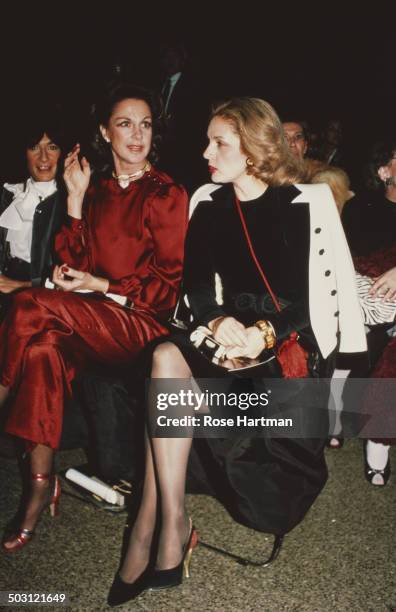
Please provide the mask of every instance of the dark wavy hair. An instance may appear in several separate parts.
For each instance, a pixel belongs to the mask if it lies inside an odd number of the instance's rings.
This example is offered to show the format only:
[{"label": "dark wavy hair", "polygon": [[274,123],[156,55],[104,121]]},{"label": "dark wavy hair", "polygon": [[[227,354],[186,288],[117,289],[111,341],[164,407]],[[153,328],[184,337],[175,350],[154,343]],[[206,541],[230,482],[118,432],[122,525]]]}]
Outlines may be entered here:
[{"label": "dark wavy hair", "polygon": [[[27,118],[19,136],[18,147],[19,151],[25,154],[27,150],[37,145],[46,133],[50,140],[60,148],[61,154],[57,166],[56,180],[60,182],[63,170],[63,161],[68,145],[63,117],[59,109],[55,108],[44,108],[39,111],[33,113]],[[19,174],[25,179],[28,178],[26,163],[26,159],[24,156],[24,167],[21,166]]]},{"label": "dark wavy hair", "polygon": [[308,141],[309,137],[309,129],[308,124],[306,120],[302,120],[292,115],[289,116],[285,115],[287,116],[282,116],[280,117],[282,124],[282,125],[286,123],[294,123],[300,126],[305,139],[306,140]]},{"label": "dark wavy hair", "polygon": [[101,172],[109,171],[113,166],[113,159],[109,145],[105,141],[100,131],[100,126],[107,126],[115,106],[120,102],[126,99],[132,99],[143,100],[149,107],[152,115],[153,127],[153,134],[151,148],[148,158],[154,164],[158,158],[158,148],[160,143],[162,130],[163,130],[162,109],[160,98],[153,92],[140,86],[124,82],[113,82],[107,88],[103,96],[92,108],[92,118],[94,129],[94,134],[92,143],[92,147],[96,156],[96,167]]},{"label": "dark wavy hair", "polygon": [[22,135],[21,136],[21,144],[24,149],[31,148],[39,142],[45,133],[62,151],[66,149],[66,142],[65,131],[62,119],[57,113],[44,114],[32,118],[26,126]]},{"label": "dark wavy hair", "polygon": [[367,167],[367,176],[366,181],[369,188],[377,190],[384,187],[383,182],[378,175],[378,169],[389,164],[396,153],[396,136],[376,143],[373,148],[371,154]]}]

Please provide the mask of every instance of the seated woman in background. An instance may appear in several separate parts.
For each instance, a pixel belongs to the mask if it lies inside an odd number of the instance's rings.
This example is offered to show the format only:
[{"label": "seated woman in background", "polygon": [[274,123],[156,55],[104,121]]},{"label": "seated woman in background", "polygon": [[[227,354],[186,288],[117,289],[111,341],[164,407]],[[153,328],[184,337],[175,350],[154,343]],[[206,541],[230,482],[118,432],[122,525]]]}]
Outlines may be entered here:
[{"label": "seated woman in background", "polygon": [[[68,217],[55,238],[55,252],[61,265],[54,268],[53,280],[60,291],[38,288],[28,289],[16,295],[0,328],[0,401],[4,402],[11,389],[15,397],[5,431],[26,440],[31,453],[31,492],[19,530],[3,539],[3,550],[14,553],[29,541],[43,509],[48,506],[55,512],[59,499],[58,479],[51,475],[54,451],[59,445],[63,416],[64,398],[74,377],[93,362],[118,367],[131,363],[148,342],[168,332],[166,321],[176,302],[182,271],[184,241],[187,218],[187,196],[183,188],[152,166],[149,160],[153,155],[153,137],[156,133],[158,109],[150,93],[128,84],[119,84],[109,91],[95,109],[97,132],[95,141],[104,160],[103,171],[91,179],[90,165],[85,157],[79,158],[79,145],[66,157],[64,177],[68,193],[67,204]],[[108,292],[122,296],[123,305],[106,296]],[[75,291],[89,291],[85,295]]]},{"label": "seated woman in background", "polygon": [[[391,139],[375,144],[369,164],[369,186],[374,190],[370,195],[353,199],[345,206],[342,217],[347,238],[353,255],[356,270],[362,274],[371,277],[374,281],[370,292],[373,297],[380,296],[386,301],[396,300],[396,138]],[[386,405],[392,406],[395,398],[388,395],[393,392],[384,379],[396,377],[396,339],[387,333],[391,325],[374,325],[369,335],[369,346],[371,350],[371,367],[370,376],[373,380],[363,401],[363,412],[369,414],[377,432],[382,428],[383,436],[367,440],[365,444],[365,477],[373,485],[382,486],[386,484],[390,475],[389,448],[394,442],[394,437],[395,417],[387,412]],[[364,376],[368,373],[356,372],[354,376]],[[370,436],[368,427],[365,435]]]},{"label": "seated woman in background", "polygon": [[[209,143],[204,153],[214,183],[202,186],[193,196],[191,206],[198,205],[192,217],[187,235],[184,287],[196,324],[205,325],[223,349],[230,364],[234,358],[256,358],[267,348],[288,349],[283,343],[293,331],[299,333],[301,343],[317,365],[309,369],[305,358],[294,376],[331,375],[334,353],[338,345],[346,352],[364,351],[367,346],[354,285],[353,267],[337,211],[329,189],[324,185],[294,185],[302,175],[300,164],[291,155],[278,117],[270,105],[262,100],[253,98],[238,98],[220,105],[213,111],[208,130]],[[249,526],[274,534],[286,533],[301,521],[326,482],[327,473],[323,450],[327,433],[327,393],[322,406],[314,404],[315,435],[291,439],[264,436],[238,447],[228,439],[215,457],[220,441],[204,439],[206,465],[216,466],[215,493],[220,497],[226,487],[241,520]],[[192,443],[191,438],[158,438],[148,428],[146,470],[142,501],[130,537],[129,548],[109,593],[109,605],[117,605],[135,597],[148,588],[165,588],[180,584],[183,576],[183,561],[187,563],[198,537],[185,511],[185,483],[187,463]],[[185,333],[169,337],[153,350],[152,379],[220,378],[233,373],[206,358]],[[282,368],[274,366],[265,376],[293,376],[291,360],[283,354]],[[263,277],[263,273],[281,305],[278,312]],[[221,278],[222,304],[216,298],[216,273]],[[148,410],[155,420],[156,408],[154,391]],[[286,399],[282,407],[294,410],[294,398]],[[290,343],[301,358],[301,345]],[[261,377],[260,371],[252,369],[251,378]],[[278,399],[272,396],[272,409]]]},{"label": "seated woman in background", "polygon": [[381,249],[386,249],[392,247],[396,244],[396,191],[394,175],[396,162],[396,139],[391,139],[378,143],[374,146],[369,163],[367,183],[370,191],[366,194],[352,198],[343,209],[342,220],[347,239],[353,256],[367,256]]},{"label": "seated woman in background", "polygon": [[53,258],[54,236],[60,227],[65,212],[65,197],[60,191],[58,173],[61,162],[63,136],[59,116],[49,113],[42,113],[31,121],[23,135],[24,142],[23,151],[26,158],[27,178],[23,183],[13,184],[5,184],[1,195],[0,210],[0,294],[9,294],[21,288],[43,285],[47,277],[52,274]]}]

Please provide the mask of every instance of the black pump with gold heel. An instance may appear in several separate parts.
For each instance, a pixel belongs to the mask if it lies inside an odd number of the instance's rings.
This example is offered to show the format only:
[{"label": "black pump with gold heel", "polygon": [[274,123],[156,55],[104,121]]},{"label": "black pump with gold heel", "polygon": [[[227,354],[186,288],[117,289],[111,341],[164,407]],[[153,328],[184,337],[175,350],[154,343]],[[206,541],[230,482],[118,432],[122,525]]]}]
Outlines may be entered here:
[{"label": "black pump with gold heel", "polygon": [[149,588],[149,583],[152,573],[151,563],[133,583],[127,583],[123,581],[118,572],[116,575],[110,588],[107,600],[107,602],[110,607],[114,607],[135,599],[142,593]]},{"label": "black pump with gold heel", "polygon": [[186,578],[190,577],[189,569],[192,553],[194,549],[198,544],[198,534],[190,519],[189,518],[190,524],[189,536],[184,548],[182,559],[178,565],[173,568],[160,570],[156,569],[153,572],[150,579],[148,588],[155,590],[169,588],[180,585],[183,580],[183,573]]}]

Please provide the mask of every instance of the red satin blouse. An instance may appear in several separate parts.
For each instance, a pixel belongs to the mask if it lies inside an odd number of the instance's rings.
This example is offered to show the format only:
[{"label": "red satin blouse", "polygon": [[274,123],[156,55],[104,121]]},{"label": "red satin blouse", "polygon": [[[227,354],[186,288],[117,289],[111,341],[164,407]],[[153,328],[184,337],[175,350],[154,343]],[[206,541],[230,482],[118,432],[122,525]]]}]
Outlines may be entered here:
[{"label": "red satin blouse", "polygon": [[102,178],[88,189],[83,208],[83,218],[79,220],[69,216],[66,223],[56,237],[55,248],[59,261],[79,270],[86,271],[110,280],[109,292],[127,296],[133,301],[135,305],[157,314],[168,314],[175,304],[182,274],[185,235],[188,219],[188,197],[183,187],[174,183],[167,175],[152,168],[147,174],[123,190],[114,178]]}]

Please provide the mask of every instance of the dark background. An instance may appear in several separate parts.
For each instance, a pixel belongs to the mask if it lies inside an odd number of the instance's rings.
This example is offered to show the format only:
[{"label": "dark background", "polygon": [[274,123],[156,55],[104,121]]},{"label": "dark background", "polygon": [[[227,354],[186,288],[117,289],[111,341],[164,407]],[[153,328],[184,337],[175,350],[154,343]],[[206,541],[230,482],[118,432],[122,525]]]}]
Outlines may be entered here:
[{"label": "dark background", "polygon": [[91,3],[69,4],[54,1],[50,4],[26,7],[22,2],[11,5],[12,15],[3,18],[0,38],[2,83],[3,147],[6,152],[1,166],[1,176],[10,180],[14,167],[18,136],[29,113],[36,107],[53,101],[62,105],[67,116],[70,141],[79,140],[88,129],[89,109],[104,81],[113,75],[115,65],[121,65],[124,76],[146,85],[158,85],[158,64],[161,46],[165,40],[184,40],[190,54],[190,68],[211,100],[237,95],[252,95],[262,97],[272,103],[280,115],[307,118],[315,128],[331,117],[340,117],[344,123],[347,140],[363,159],[370,142],[379,136],[393,130],[396,105],[396,77],[394,3],[370,3],[367,7],[327,2],[272,5],[266,2],[230,4],[208,6],[186,3],[181,6],[126,3],[106,3],[105,9]]}]

